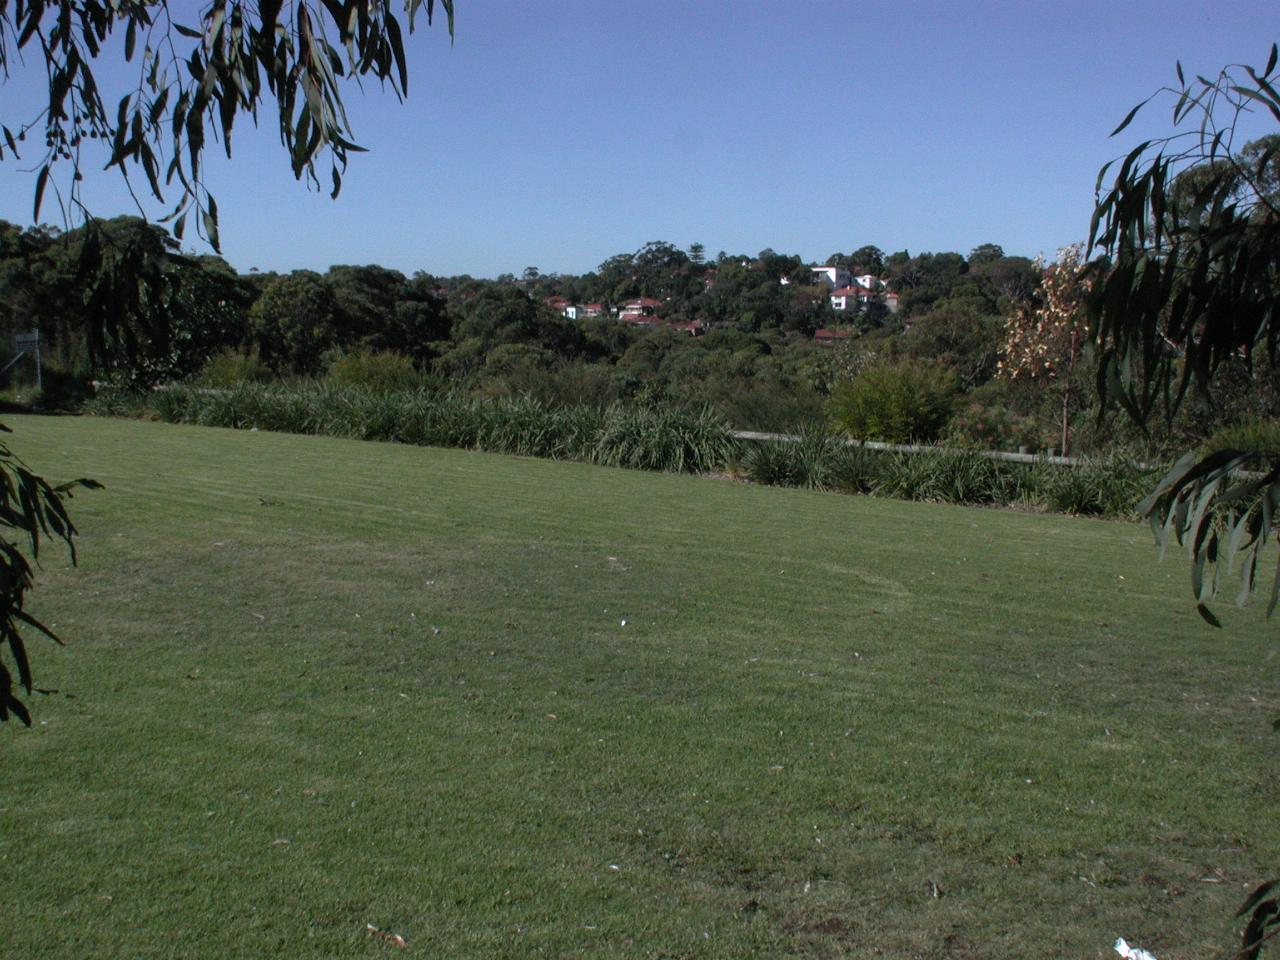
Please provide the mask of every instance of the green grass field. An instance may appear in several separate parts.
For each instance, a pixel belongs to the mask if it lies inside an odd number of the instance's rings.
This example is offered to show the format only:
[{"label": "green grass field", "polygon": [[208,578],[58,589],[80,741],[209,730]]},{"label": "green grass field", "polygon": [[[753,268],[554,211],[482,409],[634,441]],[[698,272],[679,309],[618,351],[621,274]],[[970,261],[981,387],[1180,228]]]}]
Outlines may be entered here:
[{"label": "green grass field", "polygon": [[[1168,959],[1224,955],[1237,933],[1231,914],[1251,885],[1280,873],[1280,761],[1269,721],[1278,714],[1274,630],[1258,608],[1221,610],[1227,629],[1213,632],[1194,614],[1180,557],[1158,564],[1145,526],[840,496],[456,451],[96,419],[12,418],[14,449],[52,480],[91,475],[107,485],[72,502],[82,533],[79,569],[51,551],[32,606],[69,641],[65,649],[31,639],[38,685],[58,692],[32,698],[35,726],[0,728],[0,933],[6,957],[927,957],[1110,957],[1120,935]],[[406,951],[366,926],[404,937]]]}]

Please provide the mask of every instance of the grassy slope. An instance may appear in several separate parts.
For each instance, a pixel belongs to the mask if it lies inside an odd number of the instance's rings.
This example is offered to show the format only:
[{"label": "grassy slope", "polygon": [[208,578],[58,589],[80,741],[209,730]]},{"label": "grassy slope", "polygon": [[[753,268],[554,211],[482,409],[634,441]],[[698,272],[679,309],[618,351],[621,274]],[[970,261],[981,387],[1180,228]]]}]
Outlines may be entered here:
[{"label": "grassy slope", "polygon": [[460,452],[128,422],[19,418],[14,447],[53,479],[90,474],[108,485],[73,502],[84,536],[79,570],[50,554],[34,606],[71,641],[65,650],[33,641],[39,683],[60,693],[35,699],[36,728],[0,728],[0,869],[7,956],[380,956],[397,949],[367,933],[366,922],[405,936],[414,955],[459,957],[1104,956],[1118,934],[1173,960],[1223,947],[1245,886],[1280,871],[1276,748],[1268,722],[1280,709],[1262,612],[1226,610],[1227,631],[1211,633],[1189,608],[1182,562],[1155,563],[1145,528],[1103,522],[843,497]]}]

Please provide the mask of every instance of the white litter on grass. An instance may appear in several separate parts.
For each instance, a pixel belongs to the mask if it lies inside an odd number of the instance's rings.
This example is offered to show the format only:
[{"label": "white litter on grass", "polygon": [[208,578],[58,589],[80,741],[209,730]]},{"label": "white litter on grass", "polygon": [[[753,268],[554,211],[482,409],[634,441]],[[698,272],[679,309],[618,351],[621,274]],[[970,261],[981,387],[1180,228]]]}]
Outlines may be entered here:
[{"label": "white litter on grass", "polygon": [[627,621],[624,617],[620,622],[620,626],[624,627],[627,625]]},{"label": "white litter on grass", "polygon": [[407,948],[407,942],[400,934],[393,934],[382,930],[370,923],[366,923],[366,930],[372,935],[378,938],[393,944],[401,948]]},{"label": "white litter on grass", "polygon": [[1119,955],[1127,960],[1158,960],[1155,956],[1143,948],[1130,946],[1123,938],[1119,938],[1115,941],[1114,948]]}]

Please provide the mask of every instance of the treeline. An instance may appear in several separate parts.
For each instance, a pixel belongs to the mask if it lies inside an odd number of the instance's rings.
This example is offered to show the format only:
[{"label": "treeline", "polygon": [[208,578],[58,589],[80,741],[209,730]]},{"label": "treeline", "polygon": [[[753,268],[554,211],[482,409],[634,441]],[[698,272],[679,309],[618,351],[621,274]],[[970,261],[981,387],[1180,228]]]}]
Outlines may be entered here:
[{"label": "treeline", "polygon": [[[85,393],[93,379],[140,387],[179,380],[229,386],[238,382],[322,378],[386,389],[426,387],[486,398],[528,396],[548,405],[629,403],[689,410],[711,407],[736,428],[778,430],[834,421],[859,436],[1039,450],[1056,446],[1063,411],[1062,394],[1045,381],[997,377],[1008,315],[1038,295],[1043,265],[986,243],[967,253],[885,253],[872,245],[832,254],[822,262],[878,278],[899,303],[895,313],[877,295],[847,311],[832,310],[829,287],[815,282],[810,262],[771,250],[709,257],[698,243],[685,250],[659,241],[613,257],[583,276],[544,274],[532,267],[491,280],[402,273],[376,265],[331,267],[327,272],[238,273],[219,258],[183,253],[162,228],[128,217],[98,223],[98,242],[145,248],[164,283],[147,287],[151,310],[165,321],[90,349],[90,328],[84,314],[83,235],[0,223],[0,347],[9,349],[15,332],[39,328],[45,345],[47,403]],[[1231,425],[1276,416],[1280,393],[1242,372],[1211,405],[1195,408],[1166,431],[1179,442]],[[1072,370],[1080,389],[1067,393],[1078,453],[1100,447],[1118,433],[1096,431],[1088,357]],[[632,325],[609,313],[637,297],[656,302],[656,324]],[[604,315],[570,320],[555,303],[600,304]],[[824,344],[813,339],[820,328],[837,333]],[[696,325],[700,337],[674,325]]]}]

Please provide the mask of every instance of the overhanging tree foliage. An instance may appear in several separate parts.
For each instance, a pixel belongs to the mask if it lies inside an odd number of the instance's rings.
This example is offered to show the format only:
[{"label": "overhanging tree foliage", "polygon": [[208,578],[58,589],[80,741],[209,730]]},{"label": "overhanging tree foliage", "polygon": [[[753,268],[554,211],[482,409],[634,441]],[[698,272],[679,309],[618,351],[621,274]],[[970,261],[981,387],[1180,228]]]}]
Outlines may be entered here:
[{"label": "overhanging tree foliage", "polygon": [[[24,610],[25,596],[32,586],[32,561],[38,560],[41,538],[55,537],[63,541],[74,563],[76,529],[66,511],[64,501],[75,487],[98,488],[93,480],[81,479],[54,487],[32,472],[11,452],[6,444],[0,443],[0,558],[0,652],[7,648],[17,674],[17,680],[29,695],[32,690],[32,675],[21,631],[23,627],[31,628],[56,641],[56,637],[48,627]],[[7,721],[12,714],[30,726],[29,712],[16,693],[13,674],[4,660],[0,657],[0,721]],[[23,542],[31,557],[30,562],[23,550]]]},{"label": "overhanging tree foliage", "polygon": [[[220,137],[226,156],[231,157],[233,124],[242,113],[257,121],[259,109],[274,100],[280,137],[295,176],[320,184],[317,167],[327,156],[332,194],[337,197],[350,152],[359,151],[342,102],[342,82],[372,76],[402,98],[409,90],[403,28],[390,4],[373,0],[327,0],[304,2],[217,0],[189,11],[174,11],[166,0],[0,0],[0,70],[7,80],[25,51],[48,72],[48,102],[36,117],[4,124],[0,158],[20,152],[18,145],[33,131],[43,135],[44,153],[36,177],[34,219],[38,220],[44,194],[59,167],[71,172],[60,198],[80,209],[80,166],[94,140],[107,146],[107,163],[127,178],[140,173],[148,190],[161,204],[171,192],[178,198],[168,217],[180,239],[188,212],[195,211],[208,242],[218,249],[217,204],[203,183],[203,154],[207,136]],[[100,57],[122,54],[127,63],[138,65],[136,82],[128,83],[119,97],[108,96],[95,72]],[[432,21],[437,0],[402,0],[402,15],[410,32],[421,10]],[[454,0],[439,0],[452,33]]]},{"label": "overhanging tree foliage", "polygon": [[[1280,334],[1275,322],[1280,298],[1280,192],[1277,188],[1279,135],[1239,144],[1245,121],[1259,115],[1280,125],[1276,46],[1264,67],[1230,66],[1212,78],[1186,79],[1178,66],[1178,85],[1161,91],[1133,109],[1114,133],[1124,130],[1143,106],[1162,95],[1173,99],[1173,134],[1138,144],[1123,159],[1102,168],[1090,242],[1102,254],[1089,266],[1095,281],[1087,302],[1100,353],[1099,387],[1104,397],[1116,399],[1139,424],[1161,415],[1171,417],[1184,402],[1211,403],[1214,375],[1229,363],[1275,362]],[[1199,610],[1211,622],[1217,622],[1207,605],[1224,572],[1238,564],[1243,574],[1241,600],[1252,590],[1260,553],[1275,527],[1280,499],[1280,467],[1251,450],[1221,450],[1204,457],[1184,456],[1142,507],[1162,543],[1172,538],[1190,548],[1193,587]],[[1280,593],[1279,569],[1268,608],[1273,611]],[[1242,476],[1244,468],[1262,472]]]},{"label": "overhanging tree foliage", "polygon": [[[1089,311],[1100,349],[1099,391],[1116,399],[1142,425],[1160,413],[1170,418],[1182,402],[1211,402],[1214,376],[1228,364],[1275,363],[1280,332],[1276,325],[1280,288],[1280,135],[1273,133],[1249,143],[1236,142],[1256,115],[1270,125],[1280,125],[1280,54],[1273,43],[1265,66],[1232,65],[1213,77],[1187,80],[1179,63],[1176,87],[1165,88],[1131,110],[1114,133],[1124,130],[1144,105],[1161,96],[1173,98],[1173,135],[1139,143],[1120,162],[1108,189],[1102,191],[1115,163],[1101,169],[1090,240],[1103,254],[1093,263]],[[1240,602],[1253,590],[1261,552],[1280,524],[1280,464],[1256,451],[1229,449],[1184,456],[1141,506],[1162,545],[1173,539],[1190,551],[1192,587],[1200,614],[1215,626],[1219,622],[1208,606],[1223,574],[1238,565],[1241,571]],[[1274,881],[1257,888],[1237,914],[1249,918],[1237,957],[1255,960],[1265,943],[1280,933],[1280,882]],[[1280,566],[1271,587],[1269,615],[1280,600]]]},{"label": "overhanging tree foliage", "polygon": [[[169,208],[162,218],[180,240],[190,216],[209,245],[219,250],[217,202],[203,182],[205,145],[217,140],[230,158],[235,121],[246,113],[256,124],[260,110],[274,104],[280,138],[295,177],[319,186],[325,160],[332,196],[337,196],[350,154],[360,150],[343,107],[344,85],[372,77],[402,98],[409,88],[404,36],[423,12],[430,24],[438,5],[453,32],[454,0],[402,0],[398,13],[384,0],[213,1],[199,6],[171,5],[165,0],[0,0],[0,77],[6,85],[16,73],[42,70],[48,98],[34,117],[0,116],[0,160],[15,161],[35,142],[34,220],[52,188],[65,219],[85,226],[77,274],[92,350],[102,358],[143,353],[165,321],[166,304],[181,296],[164,264],[165,246],[143,230],[123,239],[99,228],[82,201],[83,168],[100,163],[122,175],[144,212],[135,186]],[[42,533],[62,538],[74,557],[74,528],[61,505],[68,487],[53,487],[27,469],[4,447],[0,449],[0,646],[8,646],[21,685],[30,693],[33,681],[19,631],[23,625],[48,632],[22,610],[32,571],[20,546],[24,539],[34,560]],[[0,661],[0,721],[13,714],[29,722],[28,712],[15,695],[9,669]],[[120,57],[138,70],[119,90],[109,90],[98,67]]]}]

